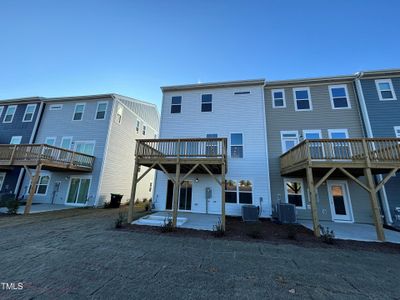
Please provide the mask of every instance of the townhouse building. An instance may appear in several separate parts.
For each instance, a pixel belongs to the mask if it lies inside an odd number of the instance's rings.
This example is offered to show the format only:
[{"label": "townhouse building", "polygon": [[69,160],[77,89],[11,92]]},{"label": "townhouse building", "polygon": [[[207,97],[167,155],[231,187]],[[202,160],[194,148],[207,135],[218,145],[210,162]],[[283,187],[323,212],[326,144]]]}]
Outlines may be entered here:
[{"label": "townhouse building", "polygon": [[[385,70],[360,72],[356,74],[355,83],[359,97],[360,105],[367,138],[400,138],[400,69],[394,69],[392,70]],[[388,209],[385,215],[388,223],[395,223],[400,227],[400,221],[399,217],[400,211],[400,180],[399,175],[394,174],[390,181],[388,181],[382,190],[381,197],[383,203]],[[378,174],[378,181],[382,180],[382,176]]]},{"label": "townhouse building", "polygon": [[[42,109],[43,109],[42,98],[38,97],[33,97],[29,98],[25,98],[5,100],[0,102],[0,144],[28,144],[33,142],[35,138]],[[20,168],[12,168],[0,165],[0,193],[11,193],[16,194],[19,190],[24,170]]]}]

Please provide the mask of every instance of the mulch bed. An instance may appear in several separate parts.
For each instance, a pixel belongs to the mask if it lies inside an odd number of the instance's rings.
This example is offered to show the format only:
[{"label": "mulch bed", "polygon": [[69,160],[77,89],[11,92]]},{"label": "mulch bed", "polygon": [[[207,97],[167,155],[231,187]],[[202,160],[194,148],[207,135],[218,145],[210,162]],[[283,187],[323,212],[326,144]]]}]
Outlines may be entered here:
[{"label": "mulch bed", "polygon": [[216,237],[213,232],[209,231],[179,228],[172,232],[162,232],[160,227],[152,226],[136,225],[124,224],[120,230],[140,232],[152,234],[162,234],[170,236],[183,237],[194,237],[206,239],[212,239],[231,240],[253,242],[262,242],[274,244],[290,244],[302,247],[311,248],[321,248],[340,249],[359,250],[400,254],[400,244],[389,243],[367,242],[335,239],[333,244],[326,244],[314,236],[312,231],[300,225],[279,224],[275,223],[269,219],[262,219],[259,223],[253,224],[247,224],[242,222],[241,218],[227,217],[226,222],[226,231],[223,237]]}]

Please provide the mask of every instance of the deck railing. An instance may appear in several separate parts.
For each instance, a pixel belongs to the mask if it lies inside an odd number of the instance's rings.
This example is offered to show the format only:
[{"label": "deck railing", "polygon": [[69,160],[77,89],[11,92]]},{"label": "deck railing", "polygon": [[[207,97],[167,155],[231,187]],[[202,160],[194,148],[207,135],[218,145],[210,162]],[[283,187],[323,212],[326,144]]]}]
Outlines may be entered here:
[{"label": "deck railing", "polygon": [[281,155],[281,168],[284,169],[289,167],[309,160],[312,161],[335,161],[358,162],[364,162],[368,159],[372,163],[390,163],[394,162],[399,163],[400,159],[400,138],[361,138],[359,139],[319,139],[305,140],[300,143],[285,153]]},{"label": "deck railing", "polygon": [[45,144],[22,144],[16,145],[8,144],[4,145],[0,145],[0,165],[16,165],[31,164],[37,162],[52,164],[56,164],[67,167],[70,166],[92,169],[95,159],[93,156]]},{"label": "deck railing", "polygon": [[143,139],[137,140],[136,156],[143,159],[166,158],[197,159],[211,159],[226,158],[227,148],[227,143],[226,138],[195,138],[191,139],[155,139],[147,140]]}]

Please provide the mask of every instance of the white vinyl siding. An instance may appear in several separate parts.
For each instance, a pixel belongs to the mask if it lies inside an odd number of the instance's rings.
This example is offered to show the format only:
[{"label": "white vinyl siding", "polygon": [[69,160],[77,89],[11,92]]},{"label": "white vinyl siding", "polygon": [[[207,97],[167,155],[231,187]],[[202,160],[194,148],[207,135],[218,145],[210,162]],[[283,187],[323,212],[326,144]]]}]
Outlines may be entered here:
[{"label": "white vinyl siding", "polygon": [[23,118],[23,122],[32,122],[37,105],[35,104],[28,104],[26,107],[25,112]]},{"label": "white vinyl siding", "polygon": [[397,100],[397,99],[392,83],[391,79],[381,79],[379,80],[375,80],[375,82],[379,98],[380,101]]}]

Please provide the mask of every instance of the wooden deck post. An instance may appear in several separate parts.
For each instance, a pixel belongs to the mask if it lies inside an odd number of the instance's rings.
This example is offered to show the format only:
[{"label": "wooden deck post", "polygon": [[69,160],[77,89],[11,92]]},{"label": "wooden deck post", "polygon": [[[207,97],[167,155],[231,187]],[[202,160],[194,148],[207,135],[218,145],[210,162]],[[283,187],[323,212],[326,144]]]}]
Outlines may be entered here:
[{"label": "wooden deck post", "polygon": [[381,241],[385,241],[385,236],[382,223],[381,214],[380,212],[378,200],[372,173],[370,168],[364,168],[364,173],[367,179],[371,204],[373,215],[374,223],[376,228],[377,238]]},{"label": "wooden deck post", "polygon": [[225,168],[225,164],[224,162],[221,166],[221,206],[221,220],[222,230],[225,231],[226,224],[225,205],[225,172],[226,172]]},{"label": "wooden deck post", "polygon": [[131,193],[130,202],[129,200],[128,218],[127,220],[129,224],[133,221],[134,207],[135,198],[137,183],[137,179],[139,167],[139,164],[137,159],[135,159],[135,163],[133,177],[132,182]]},{"label": "wooden deck post", "polygon": [[32,179],[31,182],[31,186],[29,192],[28,199],[27,199],[24,211],[24,215],[28,215],[30,212],[34,195],[36,190],[36,188],[39,178],[42,166],[41,164],[38,164],[35,170],[35,174]]},{"label": "wooden deck post", "polygon": [[309,194],[311,206],[311,211],[313,223],[313,227],[315,237],[320,237],[320,232],[318,214],[316,196],[316,189],[314,183],[313,173],[311,167],[307,167],[307,182],[309,190]]},{"label": "wooden deck post", "polygon": [[180,192],[180,185],[181,187],[180,178],[180,163],[178,162],[176,166],[176,177],[174,185],[173,198],[173,220],[172,218],[173,227],[176,227],[177,223],[178,202],[178,200]]}]

